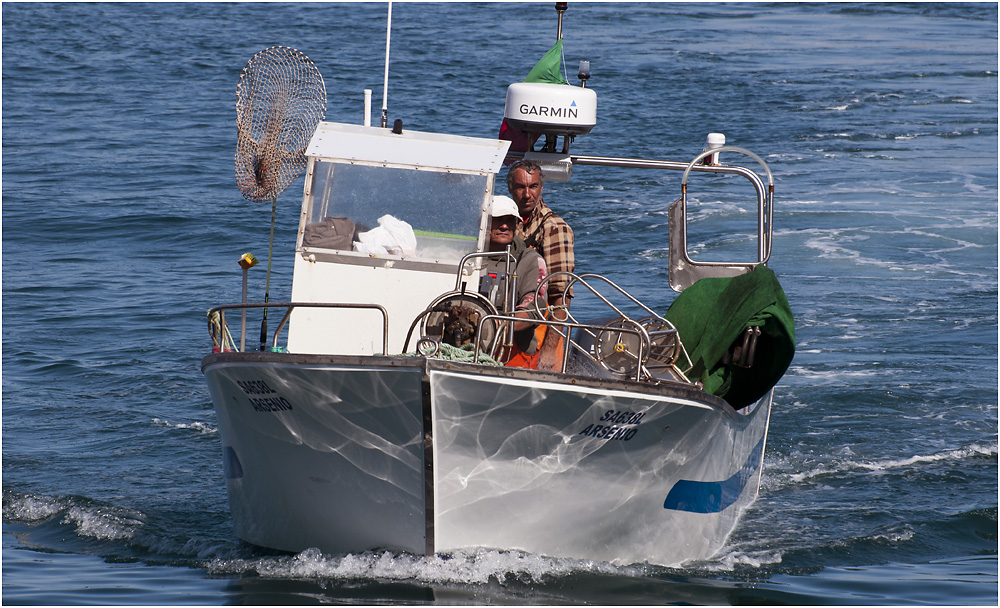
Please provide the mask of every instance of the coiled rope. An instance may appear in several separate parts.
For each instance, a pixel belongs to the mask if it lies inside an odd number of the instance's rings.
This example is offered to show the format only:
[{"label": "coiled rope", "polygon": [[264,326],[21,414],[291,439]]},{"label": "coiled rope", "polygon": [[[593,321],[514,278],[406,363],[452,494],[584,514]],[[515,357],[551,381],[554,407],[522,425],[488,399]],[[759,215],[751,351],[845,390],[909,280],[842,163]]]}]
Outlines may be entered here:
[{"label": "coiled rope", "polygon": [[207,314],[210,334],[215,348],[220,352],[231,351],[238,351],[232,336],[227,325],[223,327],[220,312],[210,310]]},{"label": "coiled rope", "polygon": [[[438,358],[455,361],[472,363],[475,359],[475,346],[471,343],[460,347],[456,347],[446,343],[440,343],[440,350]],[[498,366],[504,365],[497,361],[485,353],[480,352],[478,360],[479,364]]]},{"label": "coiled rope", "polygon": [[460,347],[456,347],[446,343],[440,343],[438,352],[434,355],[429,356],[419,353],[405,353],[401,356],[412,357],[424,357],[461,362],[483,364],[481,365],[501,366],[505,365],[484,353],[480,352],[478,362],[475,361],[474,344],[470,343]]}]

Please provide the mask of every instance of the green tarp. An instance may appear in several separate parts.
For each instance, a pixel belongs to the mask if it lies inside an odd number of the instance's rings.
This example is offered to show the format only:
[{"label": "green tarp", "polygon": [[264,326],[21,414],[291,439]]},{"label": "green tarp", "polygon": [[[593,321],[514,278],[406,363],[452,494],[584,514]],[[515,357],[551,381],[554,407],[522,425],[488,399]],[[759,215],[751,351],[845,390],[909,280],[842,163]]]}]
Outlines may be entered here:
[{"label": "green tarp", "polygon": [[[749,273],[732,278],[707,278],[699,280],[682,292],[671,305],[665,316],[676,327],[693,365],[688,375],[689,379],[701,382],[707,392],[721,397],[737,409],[754,403],[776,384],[788,367],[794,355],[794,320],[786,297],[773,272],[762,264]],[[758,339],[752,368],[743,368],[724,361],[726,354],[738,338],[741,342],[745,328],[759,326],[762,333]]]}]

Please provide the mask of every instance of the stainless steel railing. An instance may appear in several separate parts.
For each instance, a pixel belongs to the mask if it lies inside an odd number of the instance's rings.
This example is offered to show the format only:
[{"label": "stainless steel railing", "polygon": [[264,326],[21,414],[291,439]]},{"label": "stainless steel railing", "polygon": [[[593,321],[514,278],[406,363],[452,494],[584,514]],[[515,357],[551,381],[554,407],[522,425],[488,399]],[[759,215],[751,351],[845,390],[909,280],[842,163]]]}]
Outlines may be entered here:
[{"label": "stainless steel railing", "polygon": [[[285,312],[275,329],[271,341],[271,348],[277,348],[280,335],[288,321],[293,310],[297,308],[328,308],[351,309],[368,309],[380,311],[383,320],[382,331],[382,354],[388,354],[388,313],[383,306],[376,304],[350,303],[287,302],[282,303],[254,303],[221,305],[212,308],[208,311],[210,328],[210,332],[215,340],[215,330],[212,325],[212,313],[218,313],[219,317],[220,328],[224,330],[229,327],[225,319],[225,311],[230,310],[239,310],[273,308],[286,308]],[[245,329],[245,324],[241,328],[241,334]],[[233,342],[234,350],[238,351]]]}]

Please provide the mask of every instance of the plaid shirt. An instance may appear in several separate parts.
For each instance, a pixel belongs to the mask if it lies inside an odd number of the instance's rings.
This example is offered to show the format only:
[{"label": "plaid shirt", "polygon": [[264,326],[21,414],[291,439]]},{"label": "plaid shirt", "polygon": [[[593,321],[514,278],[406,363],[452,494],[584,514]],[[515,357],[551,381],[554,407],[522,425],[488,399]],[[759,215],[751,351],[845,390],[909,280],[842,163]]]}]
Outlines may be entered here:
[{"label": "plaid shirt", "polygon": [[[543,201],[539,200],[528,217],[517,226],[516,234],[537,250],[543,257],[549,274],[563,271],[573,272],[575,268],[573,231],[563,219],[554,213]],[[549,296],[559,295],[569,282],[569,277],[555,277],[548,285]],[[567,296],[572,298],[572,289]]]}]

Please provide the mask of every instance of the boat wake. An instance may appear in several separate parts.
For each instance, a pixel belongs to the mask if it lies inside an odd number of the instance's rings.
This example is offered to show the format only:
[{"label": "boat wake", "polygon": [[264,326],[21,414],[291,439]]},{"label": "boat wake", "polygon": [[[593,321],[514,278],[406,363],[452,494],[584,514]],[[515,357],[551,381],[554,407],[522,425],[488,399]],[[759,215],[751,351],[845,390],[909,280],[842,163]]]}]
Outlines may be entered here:
[{"label": "boat wake", "polygon": [[246,544],[184,533],[170,534],[149,524],[151,517],[134,509],[99,502],[81,496],[52,496],[6,489],[3,495],[3,517],[5,532],[15,535],[22,545],[47,552],[55,551],[94,555],[113,560],[139,560],[146,563],[182,563],[217,576],[256,576],[266,579],[353,580],[411,582],[438,584],[504,584],[510,582],[531,583],[585,573],[613,576],[644,576],[649,566],[616,566],[607,562],[548,557],[514,550],[464,549],[428,557],[400,552],[378,551],[341,555],[324,554],[314,548],[297,554],[261,555],[260,550]]},{"label": "boat wake", "polygon": [[213,575],[238,575],[255,574],[264,578],[279,578],[312,579],[323,578],[352,580],[413,581],[438,584],[477,584],[518,582],[538,582],[583,572],[613,575],[640,576],[645,572],[641,566],[618,567],[606,562],[548,557],[516,551],[475,548],[434,555],[429,557],[386,551],[367,552],[342,556],[325,555],[316,549],[309,549],[293,556],[265,557],[254,559],[214,559],[206,564],[206,570]]},{"label": "boat wake", "polygon": [[726,573],[747,570],[759,570],[775,564],[779,564],[783,561],[784,551],[775,549],[752,550],[735,547],[728,547],[714,558],[697,564],[698,569],[716,573]]},{"label": "boat wake", "polygon": [[[877,562],[889,546],[903,558],[924,559],[924,554],[931,555],[944,537],[964,539],[969,556],[996,542],[996,508],[976,509],[934,521],[891,523],[866,530],[851,538],[818,537],[783,517],[782,529],[761,535],[772,508],[766,495],[748,509],[746,524],[737,529],[731,541],[714,557],[673,567],[640,564],[618,566],[602,561],[550,557],[513,550],[473,548],[437,554],[430,557],[388,550],[332,556],[311,548],[297,554],[262,554],[258,548],[224,539],[189,530],[160,530],[155,516],[77,496],[47,496],[7,489],[3,498],[4,532],[14,535],[22,545],[40,551],[95,555],[112,562],[135,561],[151,565],[167,564],[203,570],[207,576],[227,578],[249,593],[268,580],[297,585],[310,594],[362,594],[410,594],[428,588],[434,597],[464,598],[464,603],[482,602],[484,597],[520,595],[536,604],[566,599],[568,591],[578,602],[611,587],[665,585],[674,593],[692,580],[712,580],[720,591],[775,574],[804,575],[823,567],[841,567],[844,563]],[[944,460],[968,457],[996,457],[996,446],[971,446],[965,449],[939,453],[921,460]],[[883,467],[906,467],[902,461],[885,461]]]}]

